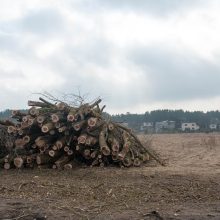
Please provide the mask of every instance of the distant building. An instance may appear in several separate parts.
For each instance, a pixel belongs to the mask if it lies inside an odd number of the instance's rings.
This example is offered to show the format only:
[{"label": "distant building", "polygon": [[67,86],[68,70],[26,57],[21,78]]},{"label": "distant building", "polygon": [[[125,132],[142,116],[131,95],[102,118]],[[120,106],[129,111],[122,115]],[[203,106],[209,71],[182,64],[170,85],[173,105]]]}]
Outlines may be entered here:
[{"label": "distant building", "polygon": [[143,123],[140,128],[141,133],[142,132],[153,133],[154,131],[154,126],[153,122],[143,122]]},{"label": "distant building", "polygon": [[167,121],[157,122],[155,124],[155,132],[157,133],[167,131],[173,131],[175,128],[175,121],[171,121],[165,120]]},{"label": "distant building", "polygon": [[210,124],[209,127],[211,130],[217,130],[218,126],[217,124]]},{"label": "distant building", "polygon": [[200,128],[196,123],[192,122],[188,123],[182,123],[181,128],[182,131],[196,131],[200,129]]}]

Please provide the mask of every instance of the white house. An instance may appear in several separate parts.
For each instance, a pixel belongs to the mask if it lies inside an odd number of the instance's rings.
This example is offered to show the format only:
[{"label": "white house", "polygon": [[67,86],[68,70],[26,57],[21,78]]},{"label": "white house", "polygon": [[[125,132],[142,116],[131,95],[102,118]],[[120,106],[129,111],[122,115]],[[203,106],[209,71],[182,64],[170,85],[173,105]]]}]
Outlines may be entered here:
[{"label": "white house", "polygon": [[196,123],[192,122],[190,123],[182,123],[181,127],[182,131],[187,131],[185,130],[192,131],[196,131],[200,129],[200,128]]},{"label": "white house", "polygon": [[216,130],[217,128],[217,124],[210,124],[209,127],[211,130]]},{"label": "white house", "polygon": [[143,122],[143,123],[140,128],[141,131],[149,132],[153,132],[154,128],[154,126],[153,122]]},{"label": "white house", "polygon": [[164,131],[171,131],[175,129],[175,121],[171,121],[165,120],[167,121],[156,122],[155,125],[155,129],[156,133]]}]

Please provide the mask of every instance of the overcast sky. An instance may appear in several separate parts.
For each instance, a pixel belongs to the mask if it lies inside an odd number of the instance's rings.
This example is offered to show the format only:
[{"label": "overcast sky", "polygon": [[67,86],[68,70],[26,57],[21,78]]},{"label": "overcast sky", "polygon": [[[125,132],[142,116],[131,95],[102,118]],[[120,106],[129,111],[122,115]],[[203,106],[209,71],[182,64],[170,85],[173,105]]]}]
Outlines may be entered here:
[{"label": "overcast sky", "polygon": [[47,91],[57,96],[62,96],[63,93],[73,93],[90,94],[87,98],[91,100],[99,96],[103,98],[103,104],[107,105],[106,111],[113,113],[137,112],[142,113],[159,108],[197,110],[213,110],[220,109],[220,0],[214,0],[61,0],[0,0],[0,104],[0,111],[9,108],[27,108],[27,99],[33,99],[37,97],[32,93]]}]

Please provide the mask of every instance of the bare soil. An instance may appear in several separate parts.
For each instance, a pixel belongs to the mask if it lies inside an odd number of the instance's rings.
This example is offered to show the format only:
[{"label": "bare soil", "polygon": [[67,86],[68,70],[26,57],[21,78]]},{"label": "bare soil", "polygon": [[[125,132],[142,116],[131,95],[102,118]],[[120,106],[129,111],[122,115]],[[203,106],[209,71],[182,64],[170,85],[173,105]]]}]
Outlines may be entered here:
[{"label": "bare soil", "polygon": [[43,169],[25,170],[0,170],[0,219],[5,219],[23,220],[36,219],[40,220],[47,219],[119,219],[141,219],[145,220],[182,219],[201,220],[208,219],[220,219],[220,134],[162,134],[151,136],[141,136],[142,141],[146,141],[153,137],[152,146],[159,153],[162,158],[167,160],[164,168],[153,161],[140,168],[118,168],[114,167],[102,168],[76,168],[70,171],[63,171]]}]

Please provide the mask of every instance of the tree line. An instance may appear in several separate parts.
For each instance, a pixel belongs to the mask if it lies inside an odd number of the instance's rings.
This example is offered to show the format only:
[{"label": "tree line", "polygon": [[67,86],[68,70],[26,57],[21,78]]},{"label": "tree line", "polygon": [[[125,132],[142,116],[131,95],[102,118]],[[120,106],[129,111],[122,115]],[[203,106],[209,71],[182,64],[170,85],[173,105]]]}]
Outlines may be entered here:
[{"label": "tree line", "polygon": [[[206,112],[200,111],[191,111],[175,110],[171,110],[166,109],[162,110],[156,110],[148,112],[148,111],[143,114],[132,114],[128,112],[125,114],[120,114],[110,115],[107,113],[105,113],[106,117],[110,118],[115,121],[117,122],[124,123],[128,123],[128,126],[132,128],[132,129],[139,130],[141,125],[145,122],[153,122],[153,123],[167,120],[176,122],[176,128],[180,128],[181,127],[181,123],[186,122],[194,122],[198,124],[202,130],[208,129],[209,125],[213,123],[215,123],[220,124],[220,111],[210,111]],[[0,118],[1,120],[8,119],[10,118],[11,112],[8,108],[7,110],[0,112]],[[24,111],[26,110],[22,110],[20,111]]]},{"label": "tree line", "polygon": [[220,113],[217,109],[217,111],[210,111],[206,112],[200,111],[193,111],[175,110],[171,110],[165,109],[163,110],[156,110],[148,112],[146,112],[143,114],[132,114],[128,113],[124,114],[120,114],[112,115],[111,118],[116,121],[121,122],[128,123],[129,126],[134,129],[138,130],[140,126],[141,126],[143,122],[152,122],[152,123],[164,121],[168,120],[169,121],[175,121],[176,123],[176,128],[180,128],[181,127],[181,123],[188,122],[194,122],[198,124],[200,126],[201,130],[205,130],[208,129],[210,124],[215,123],[219,124],[220,122]]}]

